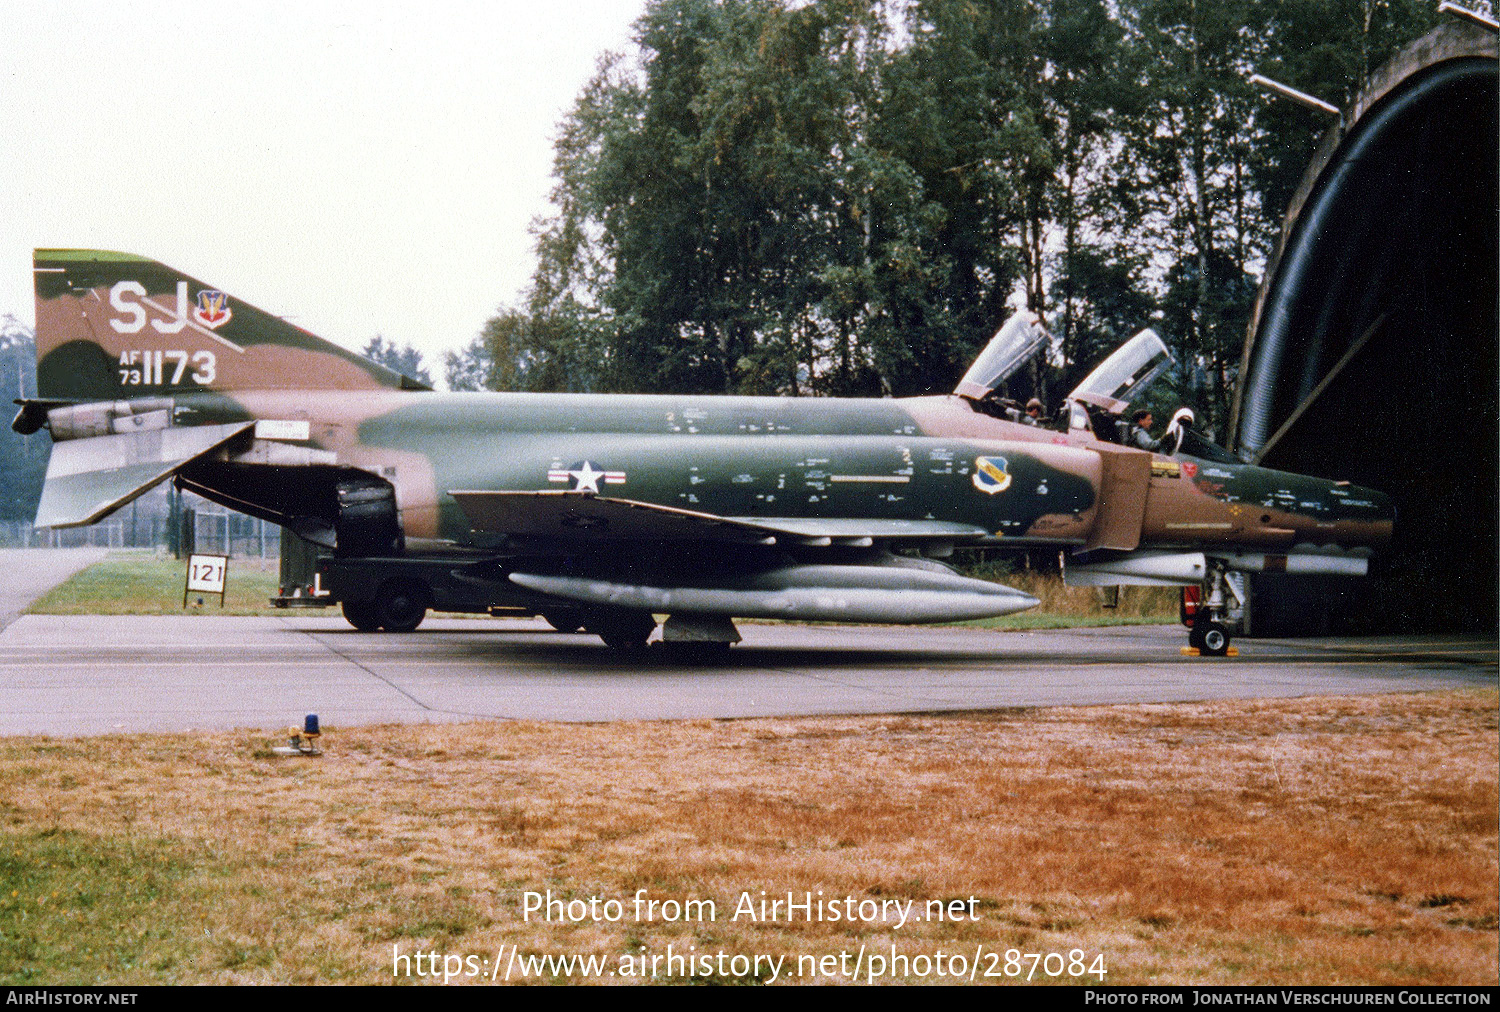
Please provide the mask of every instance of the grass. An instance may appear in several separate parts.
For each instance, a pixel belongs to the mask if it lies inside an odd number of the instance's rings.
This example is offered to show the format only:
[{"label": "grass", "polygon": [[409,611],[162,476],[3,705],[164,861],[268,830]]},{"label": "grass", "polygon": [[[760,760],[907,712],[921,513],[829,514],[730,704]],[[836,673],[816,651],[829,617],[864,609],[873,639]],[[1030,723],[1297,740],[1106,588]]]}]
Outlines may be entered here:
[{"label": "grass", "polygon": [[[27,612],[38,614],[160,615],[184,614],[183,595],[187,561],[158,557],[142,552],[115,552],[105,560],[85,568],[32,603]],[[190,594],[187,612],[231,615],[283,615],[287,612],[269,606],[269,599],[278,593],[278,561],[231,557],[226,584],[227,592],[222,609],[217,595]]]},{"label": "grass", "polygon": [[0,960],[0,978],[13,985],[95,979],[99,965],[114,965],[122,974],[153,973],[169,969],[184,948],[184,936],[191,930],[181,915],[162,921],[155,916],[159,900],[171,907],[183,902],[182,883],[195,865],[181,841],[138,838],[130,834],[104,836],[84,831],[49,828],[0,833]]},{"label": "grass", "polygon": [[1108,611],[1098,615],[1085,615],[1051,612],[1038,609],[994,618],[973,620],[954,624],[963,626],[1015,631],[1134,625],[1159,625],[1177,620],[1175,615],[1136,616],[1128,615],[1118,615]]},{"label": "grass", "polygon": [[[183,613],[182,596],[186,561],[120,552],[78,573],[31,604],[29,611],[38,614],[171,615]],[[1033,595],[1043,603],[1023,613],[961,624],[998,629],[1038,629],[1173,622],[1177,620],[1177,588],[1122,587],[1117,608],[1103,608],[1097,589],[1065,587],[1057,575],[1026,571],[1011,572],[991,566],[972,573],[980,578],[994,579]],[[220,610],[216,596],[191,594],[189,612],[232,615],[287,615],[286,611],[271,607],[267,600],[277,593],[277,561],[233,558],[230,562],[227,600]],[[191,603],[201,596],[205,601],[200,609]]]},{"label": "grass", "polygon": [[[278,760],[264,737],[244,733],[0,739],[0,984],[390,982],[396,954],[589,954],[609,961],[687,951],[805,958],[806,981],[834,979],[815,960],[841,953],[1005,952],[1104,954],[1107,984],[1492,984],[1497,974],[1497,808],[1500,804],[1500,699],[1494,689],[1386,696],[1018,710],[974,714],[561,725],[519,722],[332,730],[320,760]],[[835,922],[731,919],[742,894],[758,901],[761,891],[871,901],[969,901],[978,920]],[[627,913],[619,922],[525,918],[524,894],[551,890],[555,899],[621,899]],[[713,900],[714,919],[635,921],[629,904],[639,889],[655,901]],[[744,979],[714,968],[677,972],[659,965],[661,979]],[[582,979],[554,965],[542,979]]]},{"label": "grass", "polygon": [[960,623],[969,626],[1017,630],[1119,625],[1177,623],[1179,616],[1179,590],[1175,587],[1128,586],[1118,588],[1117,606],[1106,608],[1101,588],[1065,586],[1059,574],[1027,570],[1010,571],[1002,566],[980,566],[965,574],[1002,583],[1038,598],[1041,603],[1033,609],[1011,615]]}]

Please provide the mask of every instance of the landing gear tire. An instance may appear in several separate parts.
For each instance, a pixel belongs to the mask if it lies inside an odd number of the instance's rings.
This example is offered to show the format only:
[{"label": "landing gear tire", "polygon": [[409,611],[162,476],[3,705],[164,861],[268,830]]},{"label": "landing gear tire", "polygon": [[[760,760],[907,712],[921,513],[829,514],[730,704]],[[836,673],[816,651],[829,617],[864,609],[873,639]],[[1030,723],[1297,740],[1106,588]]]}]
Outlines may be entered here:
[{"label": "landing gear tire", "polygon": [[381,588],[374,603],[374,609],[382,628],[390,632],[404,633],[413,631],[421,624],[427,612],[430,598],[424,586],[414,581],[403,581],[389,582]]},{"label": "landing gear tire", "polygon": [[656,627],[655,618],[649,614],[626,614],[593,621],[588,630],[598,635],[609,648],[627,653],[636,653],[644,650],[650,636]]},{"label": "landing gear tire", "polygon": [[1203,656],[1225,656],[1229,650],[1230,638],[1228,630],[1220,623],[1211,621],[1204,624],[1200,633],[1199,628],[1196,624],[1193,630],[1198,639],[1197,646]]},{"label": "landing gear tire", "polygon": [[568,611],[542,612],[541,617],[555,630],[562,633],[575,633],[581,631],[586,626],[580,614]]},{"label": "landing gear tire", "polygon": [[345,619],[357,630],[363,632],[377,632],[380,628],[380,621],[373,601],[358,602],[346,600],[341,603],[341,609]]}]

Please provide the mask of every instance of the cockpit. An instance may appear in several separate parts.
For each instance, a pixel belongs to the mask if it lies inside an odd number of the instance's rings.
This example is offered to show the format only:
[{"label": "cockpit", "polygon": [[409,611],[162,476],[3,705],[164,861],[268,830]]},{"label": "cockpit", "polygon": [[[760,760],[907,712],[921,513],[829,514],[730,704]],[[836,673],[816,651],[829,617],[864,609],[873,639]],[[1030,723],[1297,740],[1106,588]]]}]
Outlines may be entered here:
[{"label": "cockpit", "polygon": [[[1058,431],[1085,432],[1101,441],[1128,444],[1131,425],[1125,413],[1175,360],[1157,333],[1144,328],[1105,359],[1065,399],[1063,409],[1057,418],[1041,424]],[[1025,424],[1038,424],[1027,419],[1019,403],[996,393],[1002,384],[1052,341],[1039,316],[1026,310],[1014,314],[996,333],[955,388],[955,393],[967,400],[976,411]],[[1174,415],[1159,453],[1183,454],[1207,460],[1228,463],[1236,462],[1231,454],[1191,428],[1192,412],[1183,408]]]},{"label": "cockpit", "polygon": [[1129,407],[1174,361],[1165,344],[1153,330],[1145,329],[1138,333],[1104,360],[1067,397],[1069,429],[1089,429],[1097,439],[1124,444],[1128,441],[1130,424],[1125,415]]}]

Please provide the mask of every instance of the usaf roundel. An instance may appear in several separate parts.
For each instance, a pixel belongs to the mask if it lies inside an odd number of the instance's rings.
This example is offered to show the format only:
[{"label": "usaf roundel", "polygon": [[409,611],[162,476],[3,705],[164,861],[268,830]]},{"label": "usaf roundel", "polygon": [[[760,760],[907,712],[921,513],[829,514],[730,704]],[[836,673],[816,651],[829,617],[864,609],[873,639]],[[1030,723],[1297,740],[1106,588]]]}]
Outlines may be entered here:
[{"label": "usaf roundel", "polygon": [[570,483],[570,491],[582,491],[599,493],[601,481],[606,484],[624,484],[626,479],[626,471],[613,471],[601,469],[591,461],[585,460],[575,463],[569,468],[554,467],[548,471],[548,482]]},{"label": "usaf roundel", "polygon": [[1011,485],[1012,477],[1007,471],[1007,460],[1004,456],[976,457],[972,481],[977,489],[988,494],[995,494],[1005,490]]}]

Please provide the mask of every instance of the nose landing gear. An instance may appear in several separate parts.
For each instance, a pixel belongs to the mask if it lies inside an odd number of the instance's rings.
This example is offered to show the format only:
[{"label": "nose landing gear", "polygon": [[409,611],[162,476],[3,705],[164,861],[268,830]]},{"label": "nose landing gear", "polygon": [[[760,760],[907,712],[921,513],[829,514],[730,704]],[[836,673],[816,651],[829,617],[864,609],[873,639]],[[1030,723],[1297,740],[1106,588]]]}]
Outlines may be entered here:
[{"label": "nose landing gear", "polygon": [[[1231,653],[1231,637],[1224,618],[1227,607],[1226,586],[1232,593],[1234,589],[1226,579],[1226,568],[1222,562],[1215,560],[1211,563],[1209,578],[1205,585],[1207,599],[1202,601],[1203,591],[1199,591],[1198,600],[1190,623],[1189,645],[1202,656],[1225,656]],[[1188,607],[1185,594],[1184,611]]]},{"label": "nose landing gear", "polygon": [[1203,656],[1226,656],[1229,650],[1230,635],[1226,627],[1211,618],[1205,611],[1197,617],[1189,634],[1189,643]]}]

